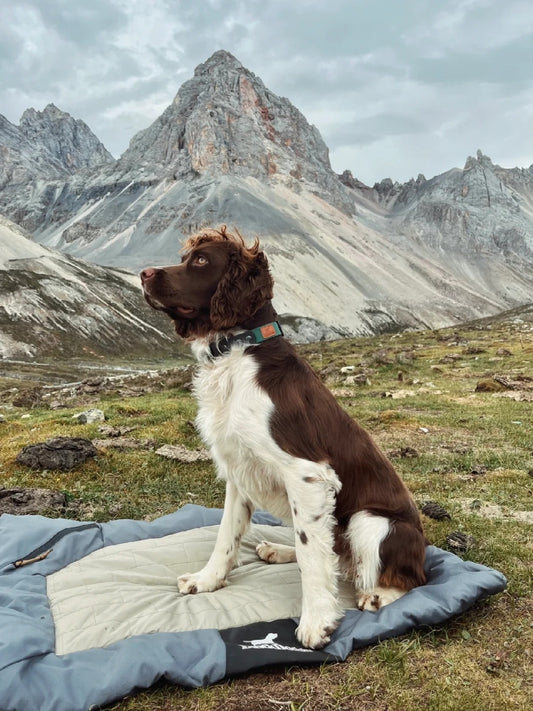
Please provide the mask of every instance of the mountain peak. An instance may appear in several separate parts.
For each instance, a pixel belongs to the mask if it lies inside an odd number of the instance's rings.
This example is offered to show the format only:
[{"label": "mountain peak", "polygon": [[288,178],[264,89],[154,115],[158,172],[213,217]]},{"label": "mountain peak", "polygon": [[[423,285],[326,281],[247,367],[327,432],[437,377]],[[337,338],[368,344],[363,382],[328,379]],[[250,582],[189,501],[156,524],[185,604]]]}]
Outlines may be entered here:
[{"label": "mountain peak", "polygon": [[495,167],[490,157],[486,155],[479,149],[476,152],[476,157],[468,156],[463,170],[467,171],[477,166],[482,166],[490,168]]},{"label": "mountain peak", "polygon": [[49,103],[41,112],[32,107],[25,110],[20,119],[20,124],[22,125],[45,119],[54,120],[67,119],[72,119],[71,115],[61,110],[53,103]]},{"label": "mountain peak", "polygon": [[208,73],[218,68],[222,68],[226,70],[237,69],[245,69],[236,57],[229,52],[223,49],[220,49],[215,52],[204,62],[197,66],[194,72],[194,76],[200,76]]},{"label": "mountain peak", "polygon": [[181,86],[173,102],[150,127],[133,138],[129,148],[119,161],[127,172],[137,171],[139,165],[146,165],[155,176],[172,175],[174,179],[193,179],[201,175],[213,176],[232,175],[243,178],[252,177],[264,182],[281,182],[289,185],[306,184],[344,210],[354,213],[353,201],[330,166],[328,149],[318,131],[288,99],[276,96],[229,52],[219,49],[205,62],[197,67],[192,78]]},{"label": "mountain peak", "polygon": [[100,164],[114,160],[111,155],[83,121],[74,119],[69,113],[63,111],[50,102],[41,112],[30,107],[24,111],[20,120],[19,130],[32,144],[43,147],[69,173],[74,173],[81,169],[93,167]]}]

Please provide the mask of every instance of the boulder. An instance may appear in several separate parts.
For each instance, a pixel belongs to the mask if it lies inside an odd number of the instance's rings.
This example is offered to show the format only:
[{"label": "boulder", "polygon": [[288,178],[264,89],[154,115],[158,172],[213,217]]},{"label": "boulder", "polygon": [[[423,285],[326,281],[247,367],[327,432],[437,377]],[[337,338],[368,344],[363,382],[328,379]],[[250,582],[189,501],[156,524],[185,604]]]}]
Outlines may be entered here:
[{"label": "boulder", "polygon": [[69,470],[83,463],[88,459],[97,455],[97,450],[91,441],[83,438],[57,437],[38,444],[25,446],[16,457],[16,461],[33,469],[50,469]]}]

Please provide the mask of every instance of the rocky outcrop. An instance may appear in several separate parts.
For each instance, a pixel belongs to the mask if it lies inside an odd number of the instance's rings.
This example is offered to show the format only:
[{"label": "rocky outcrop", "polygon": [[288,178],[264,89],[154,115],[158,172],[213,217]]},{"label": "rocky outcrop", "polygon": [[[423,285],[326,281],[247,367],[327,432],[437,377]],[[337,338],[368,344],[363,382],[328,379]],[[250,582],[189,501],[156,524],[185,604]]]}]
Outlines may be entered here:
[{"label": "rocky outcrop", "polygon": [[21,132],[19,128],[7,120],[4,116],[0,115],[0,180],[1,200],[5,201],[5,189],[11,187],[24,186],[36,178],[51,179],[65,177],[65,172],[59,161],[39,144],[33,145],[29,139]]}]

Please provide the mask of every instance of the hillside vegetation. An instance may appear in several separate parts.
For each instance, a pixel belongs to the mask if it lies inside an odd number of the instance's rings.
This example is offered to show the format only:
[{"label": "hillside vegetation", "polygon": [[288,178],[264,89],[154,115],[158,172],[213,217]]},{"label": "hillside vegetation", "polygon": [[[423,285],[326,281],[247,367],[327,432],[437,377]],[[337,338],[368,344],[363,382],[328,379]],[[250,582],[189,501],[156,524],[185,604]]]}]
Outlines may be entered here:
[{"label": "hillside vegetation", "polygon": [[[434,500],[450,514],[440,521],[423,515],[427,536],[434,545],[449,549],[448,535],[457,530],[468,537],[469,547],[456,554],[503,571],[509,582],[506,592],[476,604],[470,611],[439,627],[423,629],[351,654],[346,663],[310,669],[274,669],[226,682],[204,690],[186,690],[164,683],[112,706],[116,711],[239,710],[305,709],[311,711],[351,709],[401,711],[493,711],[527,709],[531,682],[531,541],[533,473],[533,326],[530,309],[501,320],[485,320],[461,328],[315,343],[299,347],[342,404],[369,431],[392,460],[420,505]],[[89,407],[100,407],[111,427],[133,428],[127,437],[196,449],[203,447],[194,426],[195,404],[188,388],[192,368],[187,367],[115,382],[103,388],[87,386],[63,391],[37,390],[35,382],[13,379],[0,381],[0,414],[0,487],[38,487],[59,490],[67,495],[66,509],[42,511],[47,515],[99,521],[120,518],[152,519],[190,502],[211,506],[223,506],[223,485],[216,481],[210,461],[181,462],[160,457],[153,449],[100,449],[98,457],[71,471],[32,471],[15,462],[21,447],[60,435],[103,438],[97,424],[77,424],[71,416]]]}]

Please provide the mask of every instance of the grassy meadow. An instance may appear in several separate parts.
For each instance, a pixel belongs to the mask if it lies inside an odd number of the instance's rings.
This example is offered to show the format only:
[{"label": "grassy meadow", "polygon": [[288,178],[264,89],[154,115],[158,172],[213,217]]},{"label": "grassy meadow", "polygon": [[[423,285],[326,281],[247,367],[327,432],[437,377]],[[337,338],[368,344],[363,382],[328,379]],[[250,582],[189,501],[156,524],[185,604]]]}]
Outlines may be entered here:
[{"label": "grassy meadow", "polygon": [[[368,430],[391,459],[421,506],[429,500],[438,502],[451,516],[442,520],[422,516],[427,536],[433,544],[448,549],[447,536],[456,530],[473,537],[470,547],[457,555],[502,570],[509,582],[505,592],[476,604],[471,610],[441,626],[422,629],[351,654],[345,663],[315,668],[274,668],[198,690],[187,690],[164,683],[111,706],[115,711],[240,710],[260,711],[278,709],[320,711],[351,709],[386,711],[499,711],[532,708],[531,648],[533,625],[531,588],[533,457],[533,322],[511,317],[441,331],[413,332],[311,344],[298,347],[346,409]],[[45,487],[66,493],[67,510],[42,512],[48,515],[100,521],[121,518],[151,519],[170,512],[187,503],[223,506],[223,485],[215,480],[211,462],[182,462],[166,459],[149,449],[101,450],[98,457],[71,471],[32,471],[14,461],[22,446],[60,435],[99,438],[98,425],[76,424],[71,415],[93,406],[104,410],[108,425],[134,428],[128,436],[197,449],[203,446],[194,427],[195,404],[187,385],[191,372],[184,370],[162,388],[124,392],[124,388],[81,394],[62,409],[49,409],[42,397],[28,398],[26,406],[12,404],[37,385],[8,372],[0,382],[0,474],[0,487]]]}]

